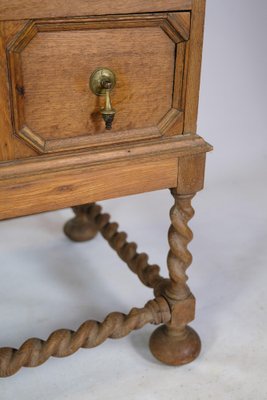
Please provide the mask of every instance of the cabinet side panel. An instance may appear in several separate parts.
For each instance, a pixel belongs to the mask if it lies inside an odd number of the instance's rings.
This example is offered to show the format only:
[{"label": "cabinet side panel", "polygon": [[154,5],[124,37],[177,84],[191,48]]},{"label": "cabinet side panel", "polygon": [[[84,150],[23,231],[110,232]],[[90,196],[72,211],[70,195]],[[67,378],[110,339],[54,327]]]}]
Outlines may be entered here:
[{"label": "cabinet side panel", "polygon": [[199,97],[200,79],[202,55],[203,37],[206,0],[194,0],[192,11],[192,19],[191,32],[187,56],[186,59],[188,71],[186,92],[185,95],[185,116],[184,133],[196,133],[197,127],[197,118]]}]

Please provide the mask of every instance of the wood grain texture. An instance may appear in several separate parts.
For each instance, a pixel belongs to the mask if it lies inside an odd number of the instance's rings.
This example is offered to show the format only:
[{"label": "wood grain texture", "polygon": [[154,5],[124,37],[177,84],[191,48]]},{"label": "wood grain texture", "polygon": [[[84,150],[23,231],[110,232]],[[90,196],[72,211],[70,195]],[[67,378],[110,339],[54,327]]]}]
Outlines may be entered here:
[{"label": "wood grain texture", "polygon": [[12,133],[12,126],[10,116],[10,111],[9,96],[7,78],[7,67],[5,49],[5,45],[3,33],[3,26],[4,24],[0,22],[0,89],[0,127],[0,160],[5,161],[14,158],[14,153]]},{"label": "wood grain texture", "polygon": [[112,149],[104,155],[102,151],[97,152],[92,156],[91,152],[84,152],[79,155],[75,155],[49,156],[27,160],[2,164],[1,171],[2,178],[0,182],[0,219],[8,218],[78,205],[105,199],[177,186],[178,166],[177,157],[207,152],[211,148],[200,138],[195,139],[183,137],[175,142],[175,138],[165,139],[167,145],[159,141],[158,145],[145,143],[139,147],[128,148],[124,146],[119,150]]},{"label": "wood grain texture", "polygon": [[0,219],[4,219],[24,215],[32,214],[50,210],[55,210],[80,204],[145,192],[171,187],[176,185],[177,177],[177,160],[175,159],[166,159],[159,161],[152,160],[148,162],[127,163],[123,162],[107,167],[88,167],[72,170],[65,172],[44,173],[38,176],[35,175],[0,181]]},{"label": "wood grain texture", "polygon": [[178,173],[177,190],[179,194],[187,194],[194,193],[203,189],[204,183],[204,174],[205,170],[206,154],[202,153],[203,154],[196,154],[184,157],[179,158],[178,163]]},{"label": "wood grain texture", "polygon": [[8,80],[8,69],[6,53],[7,44],[16,36],[18,32],[22,30],[25,25],[25,21],[9,21],[4,23],[0,21],[0,99],[0,161],[4,161],[32,156],[36,155],[37,153],[26,145],[18,138],[13,135],[13,130],[10,105],[10,96]]},{"label": "wood grain texture", "polygon": [[205,8],[206,0],[194,0],[192,12],[191,31],[187,57],[187,66],[188,72],[185,96],[185,112],[184,133],[196,133],[197,127],[197,121],[199,97],[200,79],[202,55],[203,37],[205,13]]},{"label": "wood grain texture", "polygon": [[[62,152],[71,150],[71,151],[88,148],[89,147],[91,148],[126,142],[137,142],[141,140],[158,138],[162,136],[162,133],[158,127],[145,128],[141,129],[134,129],[115,132],[105,132],[94,135],[79,136],[67,138],[45,140],[40,136],[36,134],[26,126],[20,130],[20,137],[31,146],[32,146],[41,153],[46,153],[44,154]],[[183,112],[180,119],[183,121]],[[167,125],[163,128],[168,129]]]},{"label": "wood grain texture", "polygon": [[[97,17],[84,19],[50,20],[29,22],[25,28],[9,45],[10,73],[13,98],[13,111],[16,133],[27,143],[41,153],[69,150],[103,144],[137,140],[147,137],[153,138],[164,134],[169,135],[181,134],[183,130],[183,110],[176,108],[184,104],[181,97],[184,75],[184,55],[185,49],[184,40],[188,39],[190,28],[190,12],[178,13],[142,14],[127,16]],[[104,65],[114,70],[117,76],[117,85],[112,94],[113,107],[117,110],[112,132],[107,132],[99,111],[104,99],[98,97],[91,93],[88,83],[90,76],[98,65]],[[169,111],[173,108],[179,110],[179,119]],[[102,134],[98,141],[95,134]],[[105,43],[104,47],[95,45]],[[65,90],[63,102],[61,96]]]},{"label": "wood grain texture", "polygon": [[171,190],[175,202],[170,212],[171,224],[168,233],[168,238],[170,249],[167,258],[167,264],[170,278],[169,282],[161,284],[162,288],[160,292],[167,300],[170,305],[172,317],[169,323],[156,329],[152,335],[150,341],[150,348],[154,356],[162,362],[171,365],[183,365],[191,362],[199,355],[201,347],[201,342],[197,333],[191,328],[187,324],[193,320],[195,315],[195,298],[191,293],[187,283],[188,277],[186,272],[192,262],[192,256],[188,248],[189,244],[193,238],[193,234],[188,224],[194,215],[194,210],[190,202],[196,193],[180,194],[179,188],[175,188]]},{"label": "wood grain texture", "polygon": [[[174,82],[175,82],[173,90],[173,108],[179,110],[184,110],[184,93],[186,86],[186,64],[185,60],[186,52],[186,48],[187,46],[185,42],[176,47],[176,52],[175,73]],[[182,133],[183,131],[183,125],[182,127]],[[183,116],[183,121],[184,119],[184,114]]]},{"label": "wood grain texture", "polygon": [[155,325],[168,322],[171,317],[169,307],[165,299],[162,297],[151,300],[145,304],[144,308],[134,308],[126,315],[120,312],[112,312],[101,322],[93,320],[87,320],[75,331],[68,329],[60,329],[52,332],[46,341],[36,338],[31,338],[24,342],[18,350],[10,347],[0,348],[0,377],[7,377],[15,374],[22,367],[36,367],[44,363],[52,356],[60,358],[69,356],[76,352],[79,348],[93,348],[104,342],[107,338],[118,339],[128,335],[131,331],[139,329],[150,322]]},{"label": "wood grain texture", "polygon": [[98,66],[105,66],[115,71],[117,78],[117,84],[112,94],[113,106],[117,112],[113,126],[112,133],[134,129],[146,128],[156,126],[158,122],[171,108],[174,64],[174,44],[159,27],[157,28],[108,29],[81,31],[72,31],[48,33],[39,33],[22,53],[23,76],[25,92],[24,100],[25,110],[25,121],[27,125],[45,139],[66,138],[85,135],[90,135],[106,132],[99,110],[100,105],[103,106],[103,99],[96,96],[90,91],[88,83],[91,75]]},{"label": "wood grain texture", "polygon": [[93,15],[119,14],[134,13],[154,12],[180,10],[190,10],[192,7],[193,0],[136,0],[77,0],[73,1],[63,0],[59,0],[55,1],[51,0],[43,0],[42,2],[35,0],[24,0],[22,3],[21,0],[0,0],[0,20],[44,18],[59,17]]},{"label": "wood grain texture", "polygon": [[28,144],[20,138],[14,135],[14,148],[15,158],[16,160],[20,159],[24,159],[37,156],[38,154],[38,152],[30,146],[26,145]]},{"label": "wood grain texture", "polygon": [[13,130],[11,118],[10,101],[9,89],[8,80],[8,69],[6,53],[6,44],[26,23],[18,21],[14,23],[6,23],[0,22],[0,161],[4,161],[16,158],[15,157],[15,150],[14,145],[16,140],[13,135]]},{"label": "wood grain texture", "polygon": [[179,135],[183,133],[183,129],[184,113],[174,108],[171,108],[169,112],[165,115],[158,125],[159,131],[161,132],[162,136],[166,136]]},{"label": "wood grain texture", "polygon": [[191,16],[190,13],[186,12],[182,12],[178,13],[177,12],[173,13],[168,13],[168,20],[172,25],[175,29],[175,30],[180,32],[181,37],[186,41],[189,39],[190,31]]},{"label": "wood grain texture", "polygon": [[[150,349],[156,358],[169,365],[182,365],[194,360],[199,354],[201,343],[197,333],[186,324],[194,319],[195,299],[187,285],[187,269],[193,260],[188,246],[193,237],[189,222],[194,214],[191,201],[195,193],[203,188],[206,153],[212,149],[201,137],[195,135],[197,115],[205,0],[113,0],[79,0],[75,2],[44,0],[40,2],[32,0],[0,0],[0,83],[0,145],[0,179],[0,220],[73,206],[76,217],[66,225],[65,231],[72,240],[91,240],[99,231],[121,258],[145,285],[154,289],[156,298],[150,301],[141,309],[132,309],[129,314],[111,313],[101,322],[87,320],[75,331],[64,329],[53,332],[46,341],[37,338],[28,340],[18,349],[7,347],[0,349],[0,377],[9,376],[17,372],[22,366],[33,367],[40,365],[51,356],[64,357],[72,354],[81,347],[88,348],[95,347],[108,338],[120,338],[148,323],[164,324],[153,333],[150,340]],[[171,224],[168,234],[170,248],[167,259],[169,279],[161,278],[158,265],[150,265],[146,254],[137,252],[137,244],[127,242],[127,237],[94,202],[139,193],[170,187],[175,202],[170,212]],[[88,81],[91,71],[101,64],[118,72],[118,85],[114,94],[114,106],[118,109],[117,126],[110,136],[103,134],[99,118],[99,103],[93,104],[88,96]],[[35,153],[25,143],[40,151],[63,152],[13,161],[16,156],[27,157]],[[44,18],[40,20],[17,22],[1,22],[11,16],[15,19],[24,18]],[[80,145],[86,147],[85,132],[95,147],[78,151]],[[20,135],[20,140],[13,135],[12,128]],[[176,13],[192,9],[192,13]],[[64,19],[76,15],[80,18]],[[11,87],[7,87],[9,74]],[[9,91],[13,100],[9,103]],[[150,11],[154,14],[140,15]],[[91,120],[87,115],[91,109]]]},{"label": "wood grain texture", "polygon": [[99,148],[97,149],[57,155],[45,155],[41,157],[35,157],[30,159],[7,162],[1,164],[0,173],[0,181],[31,175],[41,175],[45,173],[53,173],[58,171],[62,171],[66,173],[70,170],[79,169],[86,167],[102,166],[108,168],[108,166],[121,161],[134,162],[139,160],[148,161],[151,159],[161,159],[171,157],[181,157],[211,151],[212,147],[197,135],[181,135],[181,136],[155,140],[143,141],[133,145],[125,144],[113,146],[108,146],[104,149]]}]

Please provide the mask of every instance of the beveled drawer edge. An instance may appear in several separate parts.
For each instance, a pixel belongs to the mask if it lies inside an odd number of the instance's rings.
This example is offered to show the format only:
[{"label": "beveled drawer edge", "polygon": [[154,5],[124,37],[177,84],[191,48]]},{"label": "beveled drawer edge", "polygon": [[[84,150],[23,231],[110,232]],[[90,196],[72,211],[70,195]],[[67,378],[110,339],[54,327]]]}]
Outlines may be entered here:
[{"label": "beveled drawer edge", "polygon": [[56,139],[44,140],[34,133],[25,125],[20,131],[20,137],[41,154],[46,154],[53,153],[70,151],[89,148],[99,147],[99,142],[103,146],[125,142],[132,142],[140,140],[152,139],[160,137],[162,135],[159,129],[156,127],[141,129],[135,129],[124,131],[112,132],[112,134],[104,132],[96,135],[85,135],[72,138]]},{"label": "beveled drawer edge", "polygon": [[153,128],[131,129],[127,131],[114,132],[111,139],[110,133],[105,132],[101,133],[101,143],[106,144],[146,139],[150,136],[152,138],[162,135],[170,136],[183,133],[184,119],[184,78],[187,74],[185,63],[186,44],[189,40],[190,32],[191,16],[189,12],[163,13],[152,13],[123,15],[100,16],[83,18],[41,20],[29,20],[18,34],[8,43],[7,48],[11,102],[11,109],[14,133],[36,151],[42,154],[63,151],[76,150],[76,149],[96,146],[99,141],[98,135],[83,135],[66,138],[44,138],[42,134],[32,130],[25,119],[25,102],[21,53],[39,32],[69,31],[106,28],[120,28],[129,27],[133,28],[154,26],[160,28],[175,43],[176,49],[174,83],[174,89],[171,107],[161,119]]}]

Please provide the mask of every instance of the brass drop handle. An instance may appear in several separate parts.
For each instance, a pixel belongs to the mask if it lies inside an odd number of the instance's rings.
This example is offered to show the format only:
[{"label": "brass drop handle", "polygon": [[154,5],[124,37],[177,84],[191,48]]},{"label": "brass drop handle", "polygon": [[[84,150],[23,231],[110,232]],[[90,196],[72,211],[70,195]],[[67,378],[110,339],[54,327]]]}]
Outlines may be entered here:
[{"label": "brass drop handle", "polygon": [[98,96],[105,96],[105,105],[100,111],[105,122],[105,126],[107,130],[112,130],[112,125],[116,112],[113,108],[111,102],[111,95],[110,97],[111,92],[115,86],[116,82],[116,77],[114,72],[109,69],[105,68],[97,68],[92,74],[90,78],[90,87],[93,93]]},{"label": "brass drop handle", "polygon": [[111,81],[103,80],[102,84],[104,89],[106,90],[105,95],[105,107],[103,108],[101,108],[101,113],[103,118],[105,122],[106,128],[107,130],[111,130],[112,129],[112,125],[115,115],[116,112],[112,107],[110,94],[112,85]]}]

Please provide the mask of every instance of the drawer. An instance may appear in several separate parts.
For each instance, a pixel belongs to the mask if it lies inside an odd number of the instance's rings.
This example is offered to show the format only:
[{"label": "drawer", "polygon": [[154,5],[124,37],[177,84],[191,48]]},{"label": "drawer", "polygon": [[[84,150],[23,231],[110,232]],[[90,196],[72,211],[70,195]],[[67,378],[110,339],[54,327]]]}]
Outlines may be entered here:
[{"label": "drawer", "polygon": [[[46,0],[39,2],[32,0],[0,0],[0,220],[25,215],[160,189],[179,187],[182,193],[190,193],[201,188],[202,180],[196,179],[203,173],[205,153],[212,148],[196,132],[204,18],[205,0],[92,0],[88,1]],[[107,68],[115,74],[116,81],[101,79],[101,89],[108,91],[106,96],[97,96],[95,90],[100,80],[92,81],[92,77],[98,68]],[[111,129],[107,129],[103,117],[107,117],[109,95],[116,113]]]},{"label": "drawer", "polygon": [[[13,133],[36,152],[41,154],[80,149],[119,143],[124,143],[167,136],[183,134],[185,93],[187,70],[187,50],[190,31],[190,12],[179,12],[103,16],[56,19],[31,20],[20,24],[21,28],[7,43],[7,56]],[[101,67],[110,69],[116,74],[116,85],[111,93],[111,101],[116,113],[111,130],[107,130],[99,109],[104,106],[105,96],[97,96],[90,90],[89,81],[94,71]]]}]

